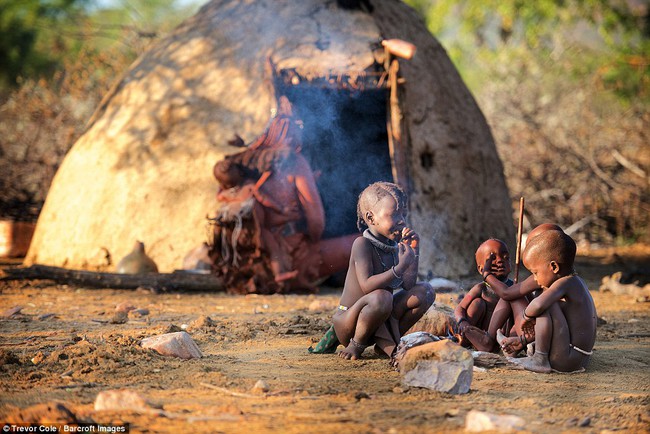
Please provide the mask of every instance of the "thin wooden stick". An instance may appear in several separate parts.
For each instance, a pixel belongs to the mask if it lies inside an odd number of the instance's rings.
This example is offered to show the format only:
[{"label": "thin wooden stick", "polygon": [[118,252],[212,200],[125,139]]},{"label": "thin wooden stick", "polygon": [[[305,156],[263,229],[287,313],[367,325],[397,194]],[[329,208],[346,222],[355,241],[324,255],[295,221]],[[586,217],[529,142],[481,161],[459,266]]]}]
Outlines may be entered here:
[{"label": "thin wooden stick", "polygon": [[521,253],[522,233],[523,227],[524,205],[524,199],[523,195],[520,199],[519,215],[518,224],[517,240],[516,253],[515,265],[514,276],[514,282],[518,284],[519,278],[519,273],[521,258]]},{"label": "thin wooden stick", "polygon": [[218,391],[222,393],[236,397],[247,398],[260,398],[265,396],[263,395],[255,395],[233,391],[225,388],[202,382],[200,385],[210,389]]}]

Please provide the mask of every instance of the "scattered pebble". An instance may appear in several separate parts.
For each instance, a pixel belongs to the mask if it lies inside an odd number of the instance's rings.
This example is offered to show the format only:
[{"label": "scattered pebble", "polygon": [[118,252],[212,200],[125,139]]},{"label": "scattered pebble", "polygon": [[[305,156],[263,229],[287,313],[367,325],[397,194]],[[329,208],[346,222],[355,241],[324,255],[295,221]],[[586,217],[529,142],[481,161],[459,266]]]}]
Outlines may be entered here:
[{"label": "scattered pebble", "polygon": [[43,352],[39,351],[31,360],[31,362],[35,365],[37,365],[41,363],[46,357]]},{"label": "scattered pebble", "polygon": [[37,317],[38,320],[43,321],[49,318],[54,317],[55,317],[56,314],[54,313],[44,313],[46,314],[42,314]]},{"label": "scattered pebble", "polygon": [[120,310],[121,311],[116,311],[109,321],[109,323],[114,324],[123,324],[127,322],[128,320],[128,311],[124,311]]},{"label": "scattered pebble", "polygon": [[210,318],[210,317],[205,315],[201,315],[199,318],[189,324],[189,328],[193,330],[196,329],[205,329],[210,327],[214,327],[217,325],[215,321]]},{"label": "scattered pebble", "polygon": [[371,398],[366,392],[360,391],[355,394],[354,397],[357,401],[360,401],[362,399],[371,399]]},{"label": "scattered pebble", "polygon": [[591,420],[591,418],[589,417],[585,417],[579,422],[578,426],[581,427],[585,427],[590,426]]},{"label": "scattered pebble", "polygon": [[487,412],[474,410],[470,410],[466,417],[466,423],[465,427],[467,431],[472,432],[493,431],[502,433],[523,430],[525,427],[525,421],[520,417],[512,415],[499,415]]},{"label": "scattered pebble", "polygon": [[636,323],[640,322],[640,320],[636,318],[632,318],[628,320],[628,323]]},{"label": "scattered pebble", "polygon": [[262,393],[264,393],[269,392],[270,388],[267,382],[262,379],[259,379],[255,384],[252,389],[253,392]]},{"label": "scattered pebble", "polygon": [[445,412],[445,417],[455,417],[459,415],[460,411],[459,409],[455,408],[453,409],[447,409]]},{"label": "scattered pebble", "polygon": [[150,311],[148,309],[144,308],[140,308],[129,311],[129,316],[135,317],[136,318],[140,318],[149,315]]},{"label": "scattered pebble", "polygon": [[115,308],[115,312],[125,312],[127,313],[132,310],[134,310],[137,308],[128,302],[123,302],[118,304]]},{"label": "scattered pebble", "polygon": [[133,390],[111,390],[99,392],[95,400],[94,407],[95,411],[114,410],[138,410],[149,409],[151,406],[146,399]]},{"label": "scattered pebble", "polygon": [[200,350],[189,334],[181,330],[180,332],[170,333],[143,339],[141,342],[142,347],[152,349],[162,355],[177,357],[184,359],[202,358],[202,354]]},{"label": "scattered pebble", "polygon": [[15,306],[13,307],[8,309],[4,311],[0,314],[0,317],[9,318],[20,313],[23,308],[22,306]]}]

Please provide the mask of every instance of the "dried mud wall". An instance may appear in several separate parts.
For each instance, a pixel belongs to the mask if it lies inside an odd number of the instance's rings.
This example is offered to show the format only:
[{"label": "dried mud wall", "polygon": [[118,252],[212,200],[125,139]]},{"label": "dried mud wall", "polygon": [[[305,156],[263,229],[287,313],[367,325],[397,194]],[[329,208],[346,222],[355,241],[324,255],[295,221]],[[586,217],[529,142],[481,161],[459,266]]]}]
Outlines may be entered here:
[{"label": "dried mud wall", "polygon": [[400,62],[400,75],[405,78],[404,114],[410,139],[409,163],[413,190],[410,199],[411,222],[423,239],[420,271],[438,276],[456,277],[476,275],[474,252],[480,243],[491,236],[502,239],[509,245],[513,258],[515,251],[515,230],[511,205],[500,159],[489,127],[475,100],[463,82],[444,49],[436,39],[431,36],[421,18],[410,8],[399,2],[387,0],[374,1],[373,17],[384,39],[399,38],[417,45],[417,52],[413,59]]},{"label": "dried mud wall", "polygon": [[454,277],[473,273],[473,252],[482,240],[493,235],[511,242],[514,238],[511,211],[501,165],[486,121],[439,43],[428,32],[421,19],[408,6],[393,0],[373,1],[373,13],[338,9],[336,2],[277,0],[214,0],[137,60],[104,99],[85,132],[67,155],[55,177],[39,219],[26,262],[95,270],[112,270],[119,259],[130,252],[135,240],[140,240],[163,273],[180,268],[185,254],[206,239],[206,217],[216,206],[212,166],[227,153],[238,151],[225,143],[236,132],[248,143],[264,130],[275,101],[267,59],[272,59],[276,69],[294,68],[305,77],[364,70],[374,63],[372,48],[383,38],[401,38],[417,44],[418,52],[412,60],[402,62],[401,72],[406,81],[405,107],[411,146],[409,158],[414,190],[411,199],[411,221],[423,237],[421,274]]},{"label": "dried mud wall", "polygon": [[64,160],[54,179],[39,219],[26,262],[95,270],[112,270],[121,257],[129,253],[136,239],[144,242],[148,253],[157,263],[161,272],[168,272],[181,267],[184,254],[206,240],[206,214],[214,214],[216,186],[212,176],[212,166],[227,153],[238,151],[225,143],[236,132],[248,143],[263,131],[275,102],[266,61],[270,56],[279,68],[296,65],[305,75],[323,70],[363,70],[374,61],[368,46],[379,39],[378,31],[367,14],[342,10],[319,1],[212,1],[138,59],[115,85],[95,114],[87,130],[74,145]]}]

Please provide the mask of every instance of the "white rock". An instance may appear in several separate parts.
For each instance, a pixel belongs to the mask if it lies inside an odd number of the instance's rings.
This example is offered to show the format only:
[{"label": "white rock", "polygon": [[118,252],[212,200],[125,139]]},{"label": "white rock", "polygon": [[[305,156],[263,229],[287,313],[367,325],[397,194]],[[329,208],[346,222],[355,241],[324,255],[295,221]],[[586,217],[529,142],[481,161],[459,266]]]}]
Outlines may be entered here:
[{"label": "white rock", "polygon": [[165,356],[172,356],[186,359],[201,358],[203,354],[187,332],[182,331],[180,332],[169,333],[157,336],[146,338],[141,341],[141,346],[144,348],[152,349]]},{"label": "white rock", "polygon": [[110,410],[142,410],[149,409],[150,406],[146,399],[145,399],[135,391],[123,389],[125,390],[111,390],[99,392],[96,398],[94,405],[95,411]]},{"label": "white rock", "polygon": [[408,350],[399,364],[403,384],[412,387],[423,387],[433,390],[455,394],[467,393],[470,389],[473,373],[473,358],[469,351],[448,340],[419,345]]},{"label": "white rock", "polygon": [[259,379],[255,384],[252,389],[255,392],[265,393],[269,391],[270,387],[267,382],[262,379]]},{"label": "white rock", "polygon": [[525,421],[520,417],[512,415],[500,415],[476,410],[472,410],[467,413],[465,429],[470,432],[494,431],[499,433],[517,431],[525,428]]}]

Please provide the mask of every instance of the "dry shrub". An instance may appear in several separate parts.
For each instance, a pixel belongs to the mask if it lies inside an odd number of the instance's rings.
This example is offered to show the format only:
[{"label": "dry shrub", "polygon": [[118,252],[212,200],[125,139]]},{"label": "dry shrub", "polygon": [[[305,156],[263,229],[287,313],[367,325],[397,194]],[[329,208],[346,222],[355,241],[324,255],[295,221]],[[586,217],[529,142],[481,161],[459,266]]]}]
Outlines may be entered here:
[{"label": "dry shrub", "polygon": [[115,79],[133,60],[133,53],[115,49],[98,53],[83,51],[71,62],[49,79],[25,80],[18,89],[10,93],[0,108],[0,217],[33,222],[37,218],[54,175],[64,156],[83,131],[85,124]]},{"label": "dry shrub", "polygon": [[585,244],[598,243],[607,244],[650,241],[650,234],[647,229],[650,222],[650,148],[648,144],[650,113],[641,99],[625,103],[598,88],[597,76],[587,83],[549,74],[549,68],[534,68],[528,64],[509,64],[478,96],[493,131],[504,166],[514,208],[518,209],[519,196],[526,198],[526,225],[528,229],[543,222],[556,222]]}]

